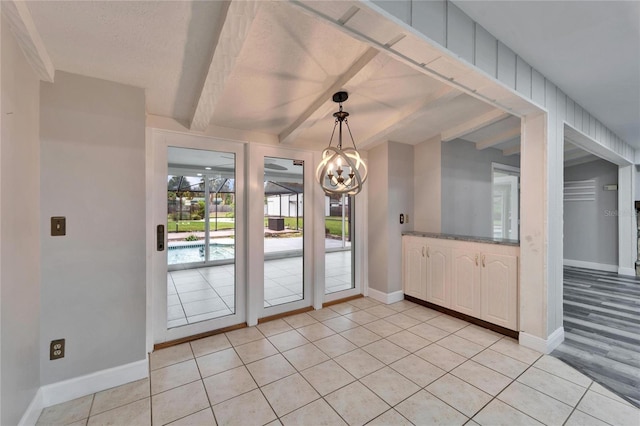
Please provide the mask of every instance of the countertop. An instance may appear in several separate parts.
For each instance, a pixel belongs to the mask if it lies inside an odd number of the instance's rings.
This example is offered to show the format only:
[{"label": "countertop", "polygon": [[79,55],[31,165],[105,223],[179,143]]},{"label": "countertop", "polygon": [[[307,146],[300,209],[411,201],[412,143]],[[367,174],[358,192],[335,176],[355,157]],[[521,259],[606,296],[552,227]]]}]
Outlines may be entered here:
[{"label": "countertop", "polygon": [[403,232],[402,235],[441,239],[465,241],[500,245],[515,246],[519,247],[520,244],[519,240],[505,239],[497,238],[481,237],[461,235],[429,232],[411,231],[409,232]]}]

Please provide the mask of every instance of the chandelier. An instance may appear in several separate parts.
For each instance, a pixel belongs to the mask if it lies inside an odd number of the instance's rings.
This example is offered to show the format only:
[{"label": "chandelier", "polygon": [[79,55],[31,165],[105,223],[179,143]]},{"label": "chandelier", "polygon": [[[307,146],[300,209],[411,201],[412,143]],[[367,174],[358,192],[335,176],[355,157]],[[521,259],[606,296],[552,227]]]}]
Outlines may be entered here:
[{"label": "chandelier", "polygon": [[[348,92],[341,91],[333,95],[333,101],[339,104],[339,110],[332,115],[336,118],[329,145],[322,153],[322,160],[319,164],[316,170],[316,177],[321,186],[326,194],[333,195],[356,195],[362,190],[362,186],[367,178],[367,168],[358,151],[355,145],[348,122],[349,113],[343,110],[342,103],[348,99]],[[343,148],[342,142],[343,128],[343,123],[345,124],[349,132],[353,148]],[[331,146],[336,128],[339,124],[338,142],[336,147]]]}]

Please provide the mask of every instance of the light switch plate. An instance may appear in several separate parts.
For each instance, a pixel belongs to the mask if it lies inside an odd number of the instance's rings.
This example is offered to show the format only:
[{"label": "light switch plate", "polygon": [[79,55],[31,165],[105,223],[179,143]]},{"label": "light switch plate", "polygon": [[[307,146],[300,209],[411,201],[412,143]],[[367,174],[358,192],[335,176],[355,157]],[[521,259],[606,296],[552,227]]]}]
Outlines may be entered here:
[{"label": "light switch plate", "polygon": [[62,236],[66,235],[66,218],[64,217],[51,217],[51,236]]}]

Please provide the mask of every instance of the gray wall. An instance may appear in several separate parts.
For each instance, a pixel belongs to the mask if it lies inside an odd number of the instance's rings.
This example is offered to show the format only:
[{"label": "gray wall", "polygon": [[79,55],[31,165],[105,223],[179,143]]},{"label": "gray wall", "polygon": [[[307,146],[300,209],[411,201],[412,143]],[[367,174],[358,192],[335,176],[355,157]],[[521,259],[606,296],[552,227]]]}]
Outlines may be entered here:
[{"label": "gray wall", "polygon": [[[414,195],[413,186],[414,180],[413,159],[414,147],[410,145],[389,142],[389,153],[388,216],[389,237],[388,242],[389,251],[388,256],[388,293],[402,290],[402,232],[413,230]],[[409,214],[409,222],[402,225],[398,222],[400,213]]]},{"label": "gray wall", "polygon": [[413,226],[415,231],[432,232],[441,232],[441,191],[442,187],[441,182],[442,177],[441,166],[441,142],[439,134],[438,136],[414,146],[414,203]]},{"label": "gray wall", "polygon": [[618,218],[616,214],[618,208],[617,197],[617,191],[604,191],[603,186],[607,184],[618,184],[618,166],[603,160],[596,161],[566,168],[564,174],[564,181],[595,180],[595,201],[564,201],[564,259],[618,266]]},{"label": "gray wall", "polygon": [[[369,287],[387,294],[402,290],[402,251],[401,232],[412,230],[413,202],[413,146],[391,142],[386,142],[368,151],[368,168],[370,172],[367,183],[368,187],[368,265]],[[409,214],[409,223],[399,224],[399,213]]]},{"label": "gray wall", "polygon": [[[41,235],[42,243],[41,380],[44,385],[145,359],[145,226],[145,100],[143,89],[57,71],[55,83],[41,84]],[[66,355],[64,359],[49,362],[46,349],[52,339],[66,338]],[[49,233],[50,216],[67,216],[67,236],[51,237]]]},{"label": "gray wall", "polygon": [[28,64],[2,16],[1,35],[1,106],[0,117],[1,127],[0,150],[0,254],[0,368],[1,374],[0,425],[14,425],[18,423],[35,395],[40,385],[40,272],[39,253],[40,249],[39,226],[40,195],[39,180],[40,147],[39,142],[39,80]]},{"label": "gray wall", "polygon": [[368,151],[368,164],[369,176],[367,180],[368,208],[368,284],[370,288],[386,293],[388,285],[387,276],[388,250],[388,243],[389,234],[387,216],[389,194],[387,190],[388,186],[388,144],[384,143]]},{"label": "gray wall", "polygon": [[450,142],[442,142],[441,154],[442,162],[442,232],[463,235],[468,235],[482,237],[492,237],[493,232],[492,227],[492,162],[518,167],[520,166],[519,156],[504,156],[500,150],[491,148],[483,150],[476,150],[475,144],[458,139]]}]

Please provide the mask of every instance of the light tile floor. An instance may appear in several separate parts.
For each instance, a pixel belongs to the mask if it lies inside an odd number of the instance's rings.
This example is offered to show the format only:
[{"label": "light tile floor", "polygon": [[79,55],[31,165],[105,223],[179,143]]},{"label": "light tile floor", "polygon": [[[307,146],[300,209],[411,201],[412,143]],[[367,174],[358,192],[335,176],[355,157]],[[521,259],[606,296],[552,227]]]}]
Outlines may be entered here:
[{"label": "light tile floor", "polygon": [[[168,297],[167,310],[168,328],[176,327],[233,314],[235,307],[235,270],[233,264],[192,269],[171,271],[167,275],[167,291]],[[264,261],[265,282],[264,287],[264,307],[277,305],[302,299],[303,290],[302,277],[303,273],[302,256]],[[329,293],[351,288],[351,251],[338,251],[326,253],[326,288]]]},{"label": "light tile floor", "polygon": [[156,351],[150,357],[150,378],[131,383],[44,409],[38,424],[72,425],[280,425],[375,425],[444,424],[517,425],[542,424],[639,426],[639,410],[559,360],[520,346],[514,340],[406,301],[384,306],[369,298],[361,299]]}]

